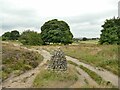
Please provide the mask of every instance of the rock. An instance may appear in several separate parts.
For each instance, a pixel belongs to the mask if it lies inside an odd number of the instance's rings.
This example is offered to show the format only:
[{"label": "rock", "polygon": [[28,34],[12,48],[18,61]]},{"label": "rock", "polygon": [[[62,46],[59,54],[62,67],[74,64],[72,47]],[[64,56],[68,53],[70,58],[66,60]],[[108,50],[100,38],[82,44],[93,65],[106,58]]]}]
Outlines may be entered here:
[{"label": "rock", "polygon": [[48,65],[48,69],[57,70],[58,71],[63,70],[63,71],[67,70],[67,61],[65,57],[64,53],[59,47],[56,51],[55,49],[53,54],[54,55],[52,55]]}]

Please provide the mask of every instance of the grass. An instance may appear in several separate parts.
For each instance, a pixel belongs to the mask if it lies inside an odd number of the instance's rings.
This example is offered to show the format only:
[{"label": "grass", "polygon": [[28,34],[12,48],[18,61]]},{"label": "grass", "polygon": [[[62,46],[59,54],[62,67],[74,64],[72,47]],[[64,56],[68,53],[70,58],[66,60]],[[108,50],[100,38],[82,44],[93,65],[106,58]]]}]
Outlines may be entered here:
[{"label": "grass", "polygon": [[85,67],[81,65],[79,67],[84,70],[84,71],[88,73],[88,75],[100,85],[104,86],[105,87],[109,86],[107,87],[113,87],[114,89],[115,85],[114,87],[111,82],[107,81],[104,81],[101,76],[100,76],[94,72]]},{"label": "grass", "polygon": [[116,45],[101,45],[85,44],[81,44],[79,45],[74,46],[74,45],[69,46],[65,46],[61,47],[64,52],[65,52],[65,54],[78,59],[80,61],[85,63],[90,64],[96,67],[101,67],[106,69],[114,73],[114,74],[118,75],[118,68],[119,70],[118,63],[118,53],[117,55],[118,50],[118,46]]},{"label": "grass", "polygon": [[[120,69],[120,64],[118,67],[118,45],[104,45],[94,44],[96,43],[92,44],[93,42],[92,40],[90,45],[90,43],[81,43],[79,42],[78,44],[74,45],[57,45],[53,46],[55,45],[40,46],[44,49],[50,52],[50,53],[54,52],[52,51],[56,49],[59,47],[61,47],[61,48],[65,53],[67,55],[75,58],[82,62],[87,63],[85,64],[89,64],[96,67],[101,67],[108,70],[109,71],[110,71],[119,76],[120,76],[119,72],[118,72]],[[96,42],[98,41],[93,41]],[[86,42],[88,42],[87,40]]]},{"label": "grass", "polygon": [[39,53],[31,51],[26,50],[19,47],[16,47],[11,44],[4,44],[6,43],[2,44],[2,80],[4,80],[11,76],[12,75],[17,76],[15,75],[20,75],[20,74],[25,72],[38,66],[38,65],[43,59],[43,58]]},{"label": "grass", "polygon": [[1,41],[3,42],[7,42],[17,44],[22,45],[22,43],[20,41],[16,40],[7,40],[5,41]]},{"label": "grass", "polygon": [[98,40],[89,40],[85,41],[79,41],[79,43],[90,44],[98,44]]},{"label": "grass", "polygon": [[[78,65],[75,63],[71,61],[68,62],[68,63],[78,67],[82,69],[95,81],[100,85],[104,86],[105,87],[113,87],[114,89],[114,86],[109,82],[103,80],[102,77],[97,74],[93,71],[90,70],[82,65]],[[86,79],[85,78],[85,82],[88,83]],[[79,72],[76,73],[81,74]],[[89,84],[88,87],[90,87]],[[85,87],[84,86],[84,88],[85,88]]]},{"label": "grass", "polygon": [[100,85],[102,81],[103,81],[101,77],[94,72],[85,67],[81,65],[79,67],[89,74],[90,77],[94,80]]},{"label": "grass", "polygon": [[81,65],[77,65],[77,64],[71,61],[69,61],[69,63],[75,66],[77,66],[82,69],[86,72],[88,73],[88,75],[100,85],[102,81],[103,81],[101,77],[94,72],[85,67]]},{"label": "grass", "polygon": [[[61,48],[65,53],[65,54],[78,59],[79,61],[92,65],[96,67],[101,67],[106,69],[112,72],[117,75],[119,74],[118,71],[119,71],[118,68],[119,70],[118,63],[118,46],[116,45],[100,45],[93,43],[95,44],[91,43],[81,43],[83,42],[80,43],[76,45],[53,45],[39,46],[36,47],[35,45],[35,48],[39,49],[39,47],[41,47],[48,51],[52,52],[54,50],[58,48],[56,47],[61,47]],[[57,75],[55,74],[51,75],[51,73],[53,73],[54,72],[49,72],[49,73],[45,71],[45,73],[41,73],[36,77],[38,77],[38,81],[37,78],[34,83],[35,87],[45,87],[43,86],[47,83],[48,87],[52,81],[52,80],[56,82],[60,81],[58,82],[60,83],[62,79],[55,78],[55,80],[54,80],[51,78],[55,76],[53,75]],[[95,79],[97,83],[102,83],[102,81],[101,77],[96,74],[95,72],[91,71],[88,69],[82,66],[79,66],[83,69],[87,71],[86,72],[92,77],[90,78],[94,78],[94,81]],[[42,78],[42,77],[47,74],[50,74],[49,78],[47,80]],[[76,66],[78,65],[73,62],[69,61],[68,61],[69,63],[74,65]],[[7,74],[3,72],[4,76],[7,76]],[[14,72],[16,73],[20,72],[18,71],[20,70],[16,71]],[[12,71],[9,69],[8,67],[8,71]],[[27,67],[31,68],[28,66],[27,66]],[[67,82],[66,80],[65,82]],[[9,63],[9,60],[8,61]]]},{"label": "grass", "polygon": [[52,88],[58,87],[62,87],[60,88],[64,87],[68,87],[72,84],[78,80],[78,78],[76,74],[76,70],[75,72],[73,68],[69,68],[67,69],[69,70],[60,72],[49,70],[45,69],[47,70],[44,69],[41,71],[40,72],[37,76],[34,81],[33,86],[38,88],[39,87],[54,87]]},{"label": "grass", "polygon": [[43,48],[51,53],[54,52],[52,51],[58,48],[56,47],[61,47],[61,48],[65,53],[67,55],[75,58],[82,62],[89,64],[96,67],[101,67],[110,71],[114,73],[115,74],[120,76],[118,71],[120,70],[120,64],[118,67],[118,45],[106,45],[92,44],[86,43],[82,44],[84,43],[80,43],[77,45],[67,45],[63,46],[65,45],[57,46],[42,46],[42,48]]},{"label": "grass", "polygon": [[89,85],[88,81],[86,80],[88,79],[84,79],[85,83],[88,85]]},{"label": "grass", "polygon": [[71,61],[67,61],[68,63],[74,65],[74,66],[78,66],[79,65]]}]

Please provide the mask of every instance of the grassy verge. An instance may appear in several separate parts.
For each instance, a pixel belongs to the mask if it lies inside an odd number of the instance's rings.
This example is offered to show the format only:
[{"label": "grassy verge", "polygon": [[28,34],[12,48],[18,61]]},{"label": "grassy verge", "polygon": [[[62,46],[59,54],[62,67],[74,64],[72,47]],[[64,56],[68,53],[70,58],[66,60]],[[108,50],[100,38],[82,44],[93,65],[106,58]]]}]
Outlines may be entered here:
[{"label": "grassy verge", "polygon": [[52,51],[58,48],[56,47],[61,47],[61,48],[65,53],[67,55],[75,58],[82,62],[92,65],[96,67],[101,67],[106,69],[114,73],[115,74],[120,76],[118,71],[120,70],[120,64],[118,67],[118,45],[106,45],[90,44],[80,44],[79,42],[79,45],[74,45],[58,46],[42,46],[44,49],[50,52],[54,52]]},{"label": "grassy verge", "polygon": [[104,87],[113,87],[114,89],[115,85],[114,87],[111,82],[107,81],[105,81],[101,78],[103,77],[101,77],[94,72],[85,67],[81,65],[79,67],[84,70],[84,71],[88,73],[88,75],[100,85]]},{"label": "grassy verge", "polygon": [[110,71],[114,73],[115,74],[120,76],[118,71],[120,70],[120,64],[118,67],[118,45],[102,45],[86,43],[82,44],[84,43],[80,43],[77,45],[54,45],[40,46],[44,49],[48,51],[52,54],[53,50],[57,49],[57,47],[61,47],[61,48],[65,53],[67,55],[75,58],[82,62],[89,64],[96,67],[101,67]]},{"label": "grassy verge", "polygon": [[[68,63],[78,67],[82,69],[87,73],[88,73],[89,76],[100,85],[105,86],[103,87],[108,87],[106,86],[111,87],[115,87],[108,81],[104,81],[101,76],[100,76],[93,71],[92,71],[85,67],[81,65],[77,65],[77,64],[71,61],[68,61]],[[77,73],[79,73],[78,71]]]},{"label": "grassy verge", "polygon": [[68,68],[68,70],[66,71],[60,72],[48,70],[44,70],[44,69],[41,71],[40,72],[35,79],[33,85],[35,87],[55,87],[53,88],[58,87],[62,87],[60,88],[64,87],[68,87],[76,81],[78,80],[78,78],[76,74],[74,73],[76,73],[73,68]]},{"label": "grassy verge", "polygon": [[93,66],[97,67],[101,67],[106,69],[112,72],[117,75],[118,75],[118,71],[120,71],[117,69],[120,69],[120,67],[118,67],[118,46],[116,45],[101,45],[85,44],[81,44],[79,45],[74,46],[74,45],[69,46],[65,46],[61,47],[63,51],[64,51],[66,55],[76,58],[82,62],[93,65]]},{"label": "grassy verge", "polygon": [[99,84],[101,84],[101,82],[103,82],[102,78],[94,72],[85,67],[81,65],[80,66],[75,63],[71,61],[69,61],[67,62],[75,66],[78,66],[86,72],[87,72],[89,76]]},{"label": "grassy verge", "polygon": [[81,65],[79,67],[89,74],[90,77],[94,80],[100,85],[102,81],[103,81],[101,77],[94,72]]},{"label": "grassy verge", "polygon": [[71,61],[67,61],[68,63],[74,65],[75,66],[79,66],[77,64]]}]

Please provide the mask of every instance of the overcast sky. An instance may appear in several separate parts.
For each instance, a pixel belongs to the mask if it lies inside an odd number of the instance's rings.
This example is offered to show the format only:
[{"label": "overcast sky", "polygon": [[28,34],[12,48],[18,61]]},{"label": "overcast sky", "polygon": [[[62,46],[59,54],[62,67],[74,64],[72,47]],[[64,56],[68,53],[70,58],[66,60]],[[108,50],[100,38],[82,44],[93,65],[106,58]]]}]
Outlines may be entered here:
[{"label": "overcast sky", "polygon": [[3,16],[1,17],[0,18],[0,26],[1,24],[0,32],[1,30],[0,35],[1,35],[5,32],[10,31],[15,29],[20,31],[21,32],[25,30],[30,29],[35,31],[40,32],[40,27],[47,21],[53,19],[63,20],[63,21],[67,22],[70,27],[71,32],[73,33],[74,37],[99,37],[101,28],[101,25],[104,24],[105,19],[113,18],[115,15],[117,18],[118,10],[118,1],[120,0],[0,0],[0,16]]}]

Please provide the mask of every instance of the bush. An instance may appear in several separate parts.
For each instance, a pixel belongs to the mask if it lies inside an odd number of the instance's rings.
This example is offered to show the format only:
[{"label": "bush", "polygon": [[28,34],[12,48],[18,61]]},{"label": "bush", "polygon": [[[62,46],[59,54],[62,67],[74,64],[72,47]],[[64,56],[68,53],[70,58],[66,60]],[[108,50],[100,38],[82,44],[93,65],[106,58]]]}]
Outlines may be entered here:
[{"label": "bush", "polygon": [[39,33],[32,31],[29,30],[25,31],[22,33],[20,38],[19,39],[22,44],[27,45],[42,45],[43,43],[42,38],[41,40],[41,35]]}]

